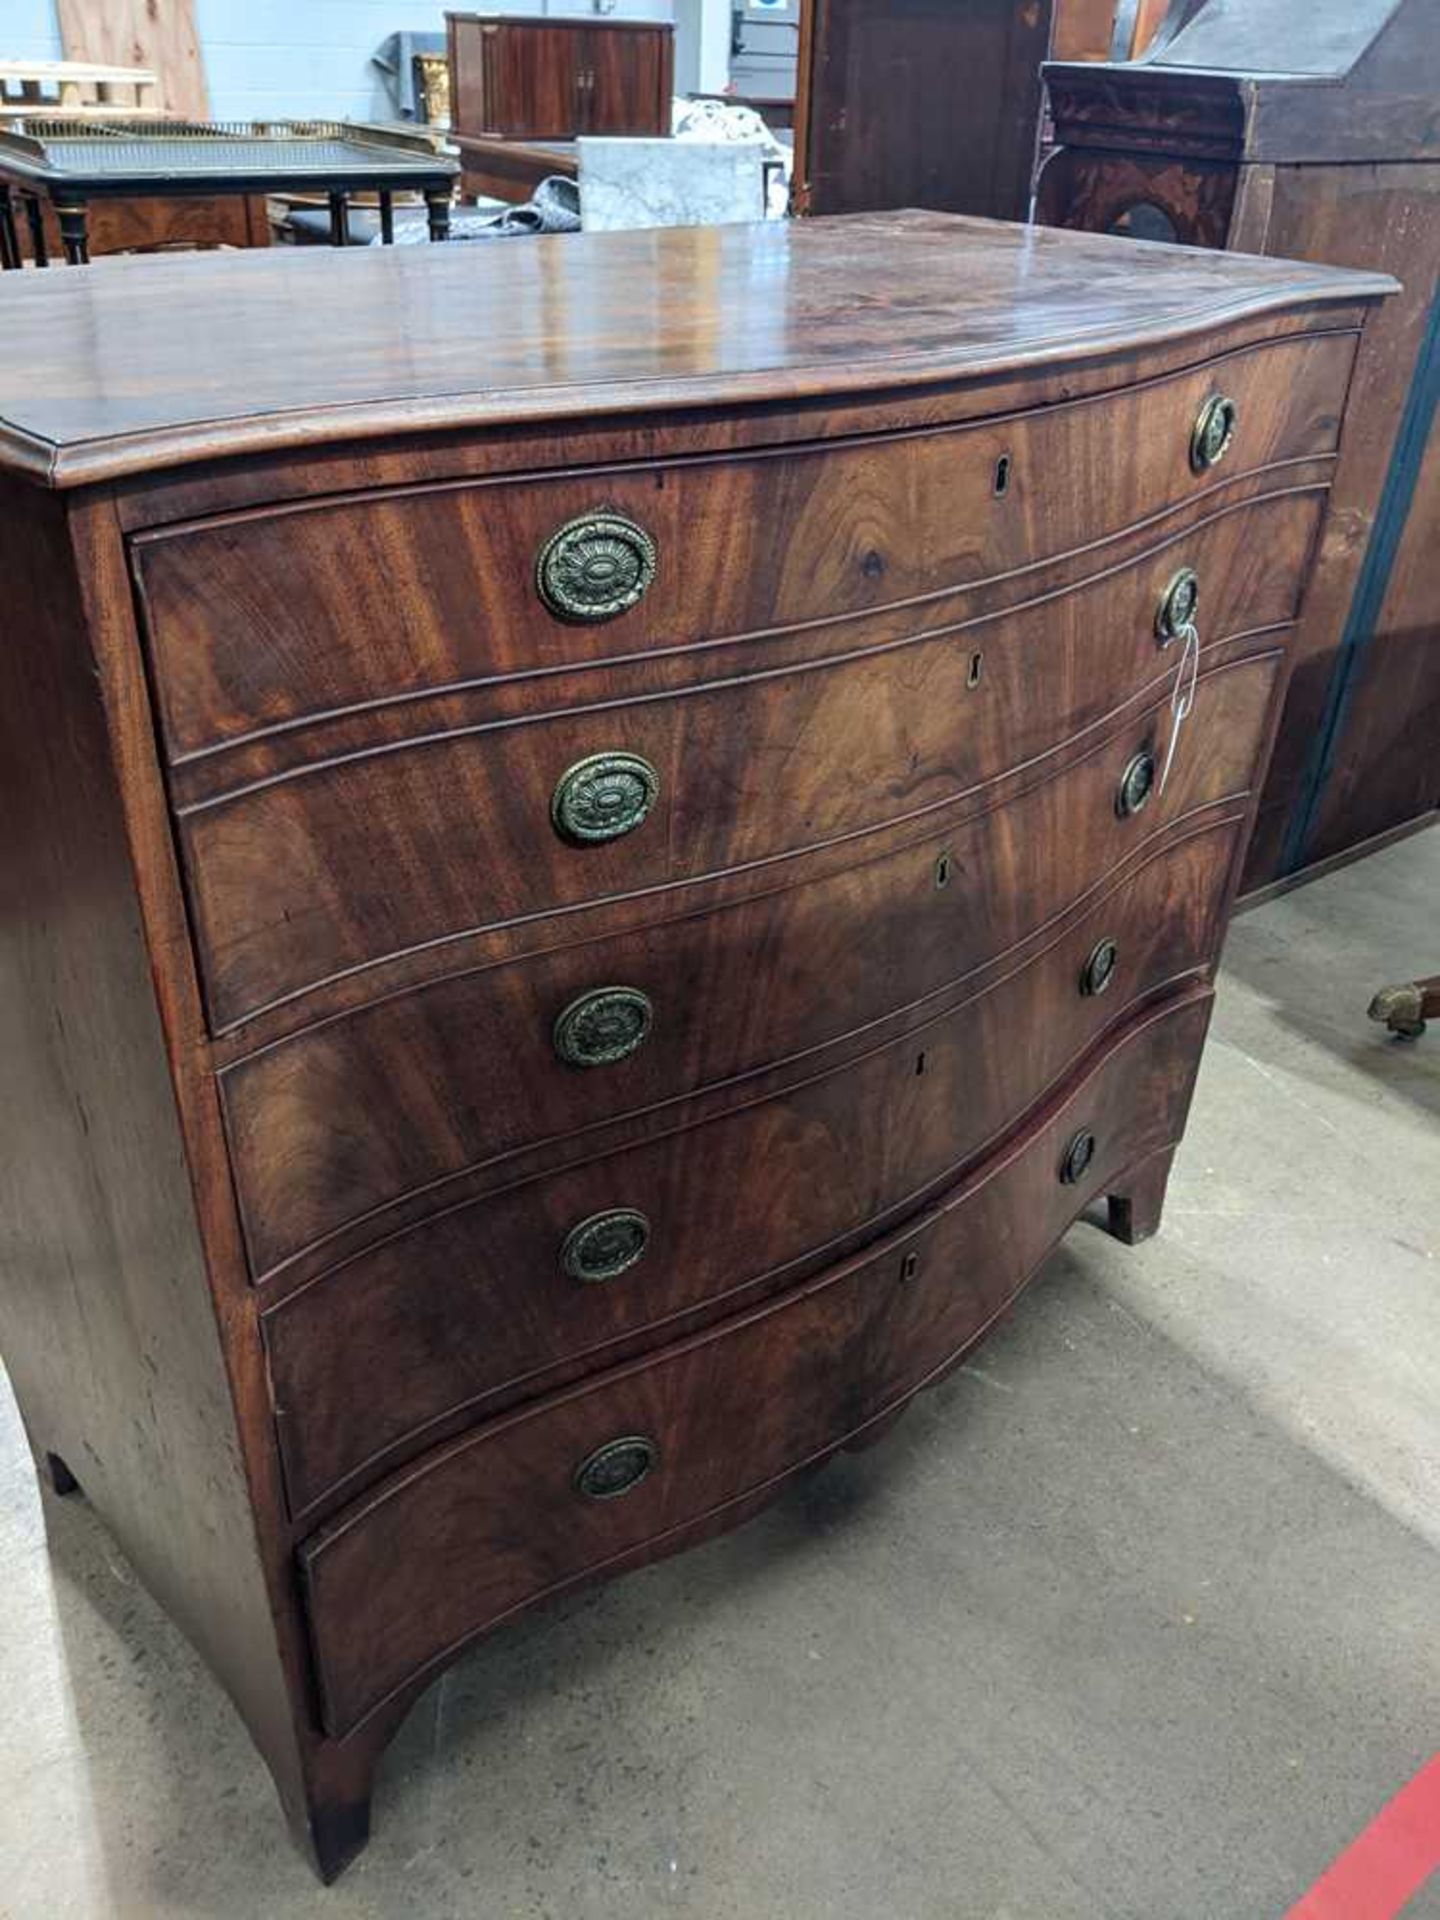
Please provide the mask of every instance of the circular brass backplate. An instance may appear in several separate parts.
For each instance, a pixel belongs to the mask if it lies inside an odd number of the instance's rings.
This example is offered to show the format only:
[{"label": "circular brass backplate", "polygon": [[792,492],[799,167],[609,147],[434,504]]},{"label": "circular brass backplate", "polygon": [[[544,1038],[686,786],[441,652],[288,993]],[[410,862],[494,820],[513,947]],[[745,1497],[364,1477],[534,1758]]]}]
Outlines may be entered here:
[{"label": "circular brass backplate", "polygon": [[587,1457],[575,1471],[573,1484],[578,1492],[588,1498],[600,1500],[616,1498],[630,1492],[641,1483],[659,1463],[659,1449],[650,1438],[639,1434],[612,1439]]},{"label": "circular brass backplate", "polygon": [[593,989],[570,1002],[556,1018],[552,1040],[559,1058],[568,1065],[587,1068],[605,1065],[623,1060],[644,1044],[652,1026],[654,1011],[650,997],[640,990],[624,986]]},{"label": "circular brass backplate", "polygon": [[637,522],[618,512],[602,509],[568,521],[547,538],[536,559],[536,585],[543,602],[557,617],[572,622],[593,623],[611,620],[639,603],[655,576],[658,554],[654,540]]},{"label": "circular brass backplate", "polygon": [[1090,1166],[1096,1150],[1096,1139],[1092,1132],[1082,1129],[1075,1134],[1068,1143],[1061,1163],[1060,1178],[1064,1184],[1074,1184],[1080,1181]]},{"label": "circular brass backplate", "polygon": [[560,1251],[560,1265],[569,1278],[586,1283],[608,1282],[634,1266],[644,1257],[650,1234],[650,1223],[644,1214],[634,1209],[615,1208],[596,1213],[581,1221],[567,1234]]},{"label": "circular brass backplate", "polygon": [[1155,626],[1156,636],[1162,646],[1167,645],[1193,624],[1197,613],[1200,587],[1198,575],[1192,567],[1182,567],[1171,577],[1162,593],[1157,609]]},{"label": "circular brass backplate", "polygon": [[1153,792],[1157,773],[1157,763],[1153,753],[1146,748],[1135,755],[1123,771],[1116,793],[1116,811],[1122,818],[1135,815],[1143,809]]},{"label": "circular brass backplate", "polygon": [[1227,396],[1218,393],[1207,400],[1197,416],[1191,438],[1190,459],[1193,470],[1200,474],[1212,468],[1227,454],[1234,438],[1238,419],[1236,403]]},{"label": "circular brass backplate", "polygon": [[599,844],[625,836],[642,824],[659,794],[659,777],[655,768],[641,756],[619,751],[591,754],[569,767],[556,785],[551,804],[551,822],[560,837],[579,845]]},{"label": "circular brass backplate", "polygon": [[1080,987],[1082,994],[1093,997],[1102,994],[1111,984],[1118,959],[1118,947],[1113,939],[1106,938],[1097,943],[1089,955],[1081,972]]}]

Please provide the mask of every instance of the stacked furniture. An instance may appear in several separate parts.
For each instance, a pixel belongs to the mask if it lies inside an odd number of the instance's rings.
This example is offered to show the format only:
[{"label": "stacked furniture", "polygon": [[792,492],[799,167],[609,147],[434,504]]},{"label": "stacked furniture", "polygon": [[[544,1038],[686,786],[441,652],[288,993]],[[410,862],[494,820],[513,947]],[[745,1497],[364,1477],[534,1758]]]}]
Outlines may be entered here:
[{"label": "stacked furniture", "polygon": [[660,135],[669,133],[673,84],[673,28],[667,24],[597,19],[574,21],[447,13],[452,134],[461,156],[463,193],[524,200],[548,171],[574,177],[573,147],[555,151],[552,143],[570,143],[579,135]]},{"label": "stacked furniture", "polygon": [[1201,1051],[1214,973],[1337,459],[1350,374],[1383,277],[1156,248],[1145,263],[1118,240],[918,215],[581,237],[553,245],[149,262],[147,271],[17,278],[0,381],[0,560],[13,620],[0,661],[0,795],[8,830],[0,1339],[37,1460],[60,1492],[80,1484],[232,1693],[327,1877],[364,1842],[375,1760],[417,1693],[477,1637],[531,1605],[731,1527],[838,1448],[866,1443],[985,1333],[1079,1213],[1103,1200],[1123,1240],[1154,1231]]},{"label": "stacked furniture", "polygon": [[1046,67],[1057,149],[1040,175],[1037,217],[1054,224],[1394,272],[1405,284],[1367,338],[1350,403],[1355,423],[1335,485],[1335,502],[1245,880],[1247,891],[1345,855],[1434,819],[1440,804],[1440,623],[1432,559],[1440,533],[1440,122],[1440,35],[1433,0],[1209,0],[1143,61]]}]

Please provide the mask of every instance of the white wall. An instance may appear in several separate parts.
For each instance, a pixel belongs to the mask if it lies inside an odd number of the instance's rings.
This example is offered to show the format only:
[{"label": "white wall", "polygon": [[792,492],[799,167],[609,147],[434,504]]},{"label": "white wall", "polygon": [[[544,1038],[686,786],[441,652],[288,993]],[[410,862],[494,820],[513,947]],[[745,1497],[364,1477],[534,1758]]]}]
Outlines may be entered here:
[{"label": "white wall", "polygon": [[[381,77],[369,59],[392,31],[444,31],[444,0],[194,0],[213,117],[220,119],[246,119],[276,115],[373,118],[387,115],[387,101]],[[0,54],[50,58],[62,57],[52,0],[0,0]],[[588,16],[599,9],[583,0],[472,0],[473,10],[522,15]],[[672,0],[620,0],[602,10],[616,17],[672,19]]]}]

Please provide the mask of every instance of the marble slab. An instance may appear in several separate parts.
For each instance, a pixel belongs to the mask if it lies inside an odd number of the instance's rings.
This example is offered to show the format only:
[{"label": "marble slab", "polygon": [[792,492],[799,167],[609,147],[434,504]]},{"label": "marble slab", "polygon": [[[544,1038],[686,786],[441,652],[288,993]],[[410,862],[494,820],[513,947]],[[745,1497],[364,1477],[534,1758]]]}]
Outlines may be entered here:
[{"label": "marble slab", "polygon": [[577,143],[582,224],[586,232],[753,222],[765,217],[763,162],[765,148],[759,143],[714,142],[652,138],[580,137]]}]

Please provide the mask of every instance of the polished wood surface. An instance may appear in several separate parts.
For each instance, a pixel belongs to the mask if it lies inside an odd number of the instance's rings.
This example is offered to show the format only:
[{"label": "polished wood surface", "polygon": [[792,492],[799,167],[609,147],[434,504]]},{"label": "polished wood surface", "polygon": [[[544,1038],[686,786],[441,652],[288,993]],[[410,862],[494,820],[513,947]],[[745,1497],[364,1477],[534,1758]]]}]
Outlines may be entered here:
[{"label": "polished wood surface", "polygon": [[26,275],[6,284],[8,352],[0,366],[0,464],[62,486],[196,460],[411,432],[673,408],[915,390],[1169,342],[1200,341],[1226,323],[1327,302],[1338,308],[1392,290],[1390,279],[1177,252],[1153,256],[1138,273],[1133,255],[1108,244],[947,216],[918,214],[816,227],[808,222],[542,238],[508,250],[346,249],[337,256],[305,249],[111,265],[76,290],[65,275]]},{"label": "polished wood surface", "polygon": [[1144,62],[1046,68],[1058,145],[1038,183],[1040,218],[1070,227],[1172,237],[1203,246],[1393,272],[1405,287],[1372,329],[1356,371],[1330,520],[1244,880],[1247,891],[1327,861],[1440,810],[1440,631],[1430,579],[1440,519],[1440,356],[1434,327],[1440,258],[1440,147],[1433,104],[1440,84],[1440,37],[1431,0],[1337,0],[1251,9],[1208,0]]},{"label": "polished wood surface", "polygon": [[[1385,281],[920,217],[555,244],[401,261],[188,261],[185,303],[171,262],[109,263],[14,305],[27,342],[54,323],[28,383],[0,363],[7,419],[0,554],[16,617],[0,678],[13,910],[5,931],[16,1089],[2,1158],[10,1233],[0,1271],[0,1335],[40,1466],[57,1492],[78,1482],[232,1692],[324,1877],[365,1844],[376,1760],[419,1692],[478,1632],[550,1593],[732,1527],[838,1446],[871,1442],[1001,1311],[1081,1207],[1104,1198],[1122,1239],[1155,1231],[1200,1049],[1213,974],[1337,459],[1355,351]],[[584,623],[545,570],[556,528],[597,513],[607,529],[569,581],[606,602],[629,566],[637,594]],[[556,802],[573,757],[630,755],[591,845]],[[519,313],[541,295],[553,318],[474,353],[476,309]],[[301,382],[283,367],[351,290],[368,289]],[[210,345],[163,359],[133,323],[146,286],[151,332]],[[594,1066],[561,1047],[595,993]]]}]

